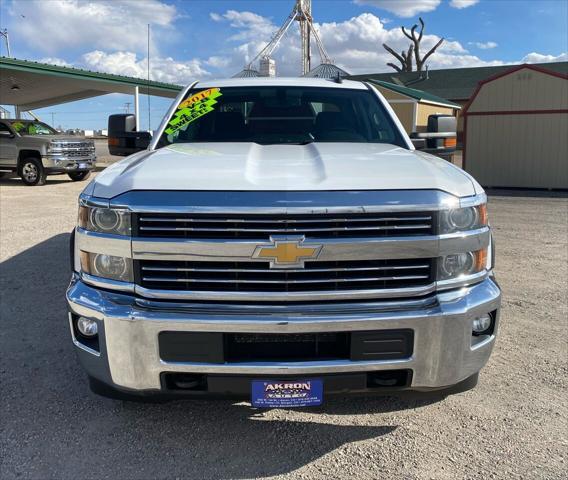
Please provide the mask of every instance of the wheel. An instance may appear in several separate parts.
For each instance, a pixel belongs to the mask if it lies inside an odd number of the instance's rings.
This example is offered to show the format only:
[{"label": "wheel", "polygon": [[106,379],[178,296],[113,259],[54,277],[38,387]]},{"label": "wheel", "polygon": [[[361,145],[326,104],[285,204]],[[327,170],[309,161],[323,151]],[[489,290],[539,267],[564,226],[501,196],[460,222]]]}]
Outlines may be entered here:
[{"label": "wheel", "polygon": [[44,168],[40,160],[34,157],[30,157],[23,160],[20,165],[20,171],[19,173],[23,183],[29,186],[44,185],[46,181],[47,176]]},{"label": "wheel", "polygon": [[89,177],[91,172],[89,171],[82,171],[78,172],[74,172],[68,173],[68,175],[72,181],[81,181],[85,180]]}]

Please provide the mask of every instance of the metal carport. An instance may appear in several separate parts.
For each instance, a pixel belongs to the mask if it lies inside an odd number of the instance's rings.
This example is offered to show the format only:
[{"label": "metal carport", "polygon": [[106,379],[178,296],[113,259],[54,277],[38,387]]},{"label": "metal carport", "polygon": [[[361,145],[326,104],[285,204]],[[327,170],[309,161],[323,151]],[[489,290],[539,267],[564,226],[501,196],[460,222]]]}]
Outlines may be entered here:
[{"label": "metal carport", "polygon": [[4,57],[0,57],[0,104],[16,106],[16,112],[20,112],[98,96],[113,93],[129,94],[134,96],[134,104],[137,122],[136,129],[139,130],[139,93],[170,98],[175,98],[182,87],[178,85],[146,80],[130,77],[96,72],[80,69]]}]

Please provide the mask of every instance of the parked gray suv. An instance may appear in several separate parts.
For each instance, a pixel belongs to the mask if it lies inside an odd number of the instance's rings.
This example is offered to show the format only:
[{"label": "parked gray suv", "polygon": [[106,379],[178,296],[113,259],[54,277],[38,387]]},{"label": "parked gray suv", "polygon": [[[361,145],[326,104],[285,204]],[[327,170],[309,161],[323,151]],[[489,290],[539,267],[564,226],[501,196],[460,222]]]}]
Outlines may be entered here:
[{"label": "parked gray suv", "polygon": [[89,177],[91,170],[95,167],[96,159],[94,141],[79,137],[62,135],[45,123],[35,120],[9,119],[1,119],[0,124],[0,176],[9,172],[14,172],[18,174],[26,185],[44,185],[47,175],[66,173],[74,181],[82,181]]}]

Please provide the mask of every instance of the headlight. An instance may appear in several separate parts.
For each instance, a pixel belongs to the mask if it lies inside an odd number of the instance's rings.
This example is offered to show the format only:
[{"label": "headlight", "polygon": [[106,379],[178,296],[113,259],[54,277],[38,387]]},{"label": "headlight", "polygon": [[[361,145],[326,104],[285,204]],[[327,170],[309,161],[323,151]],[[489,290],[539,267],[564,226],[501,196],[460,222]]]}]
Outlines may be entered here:
[{"label": "headlight", "polygon": [[96,207],[79,206],[79,210],[78,223],[79,227],[92,231],[106,233],[122,235],[131,235],[131,216],[129,211],[125,210]]},{"label": "headlight", "polygon": [[438,280],[443,280],[456,279],[476,274],[485,270],[487,265],[487,249],[477,251],[461,253],[443,256],[439,259]]},{"label": "headlight", "polygon": [[104,278],[126,282],[133,282],[133,276],[132,259],[104,254],[100,254],[81,251],[80,254],[81,266],[81,270],[88,274]]},{"label": "headlight", "polygon": [[61,143],[57,142],[50,142],[47,146],[47,152],[48,154],[52,154],[61,153],[63,145]]},{"label": "headlight", "polygon": [[440,233],[443,234],[477,229],[487,225],[487,215],[486,204],[482,204],[477,206],[471,207],[458,208],[449,210],[440,211]]}]

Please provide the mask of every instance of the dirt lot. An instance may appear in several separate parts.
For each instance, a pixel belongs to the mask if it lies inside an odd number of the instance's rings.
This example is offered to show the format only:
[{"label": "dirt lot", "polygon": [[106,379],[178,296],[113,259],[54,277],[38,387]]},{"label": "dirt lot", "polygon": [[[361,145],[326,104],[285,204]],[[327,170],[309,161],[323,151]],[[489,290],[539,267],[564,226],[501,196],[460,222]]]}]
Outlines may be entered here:
[{"label": "dirt lot", "polygon": [[76,197],[84,185],[70,182],[64,177],[52,177],[44,187],[26,188],[17,180],[0,180],[1,284],[1,473],[1,478],[71,479],[98,478],[242,478],[265,477],[319,479],[422,478],[531,478],[554,479],[567,478],[567,355],[568,203],[567,198],[490,196],[490,213],[497,243],[497,274],[505,293],[500,337],[496,349],[475,390],[436,401],[382,397],[331,399],[323,409],[300,411],[274,410],[259,414],[243,403],[183,401],[162,405],[122,403],[93,396],[75,357],[69,336],[64,293],[69,277],[68,238],[76,218]]}]

